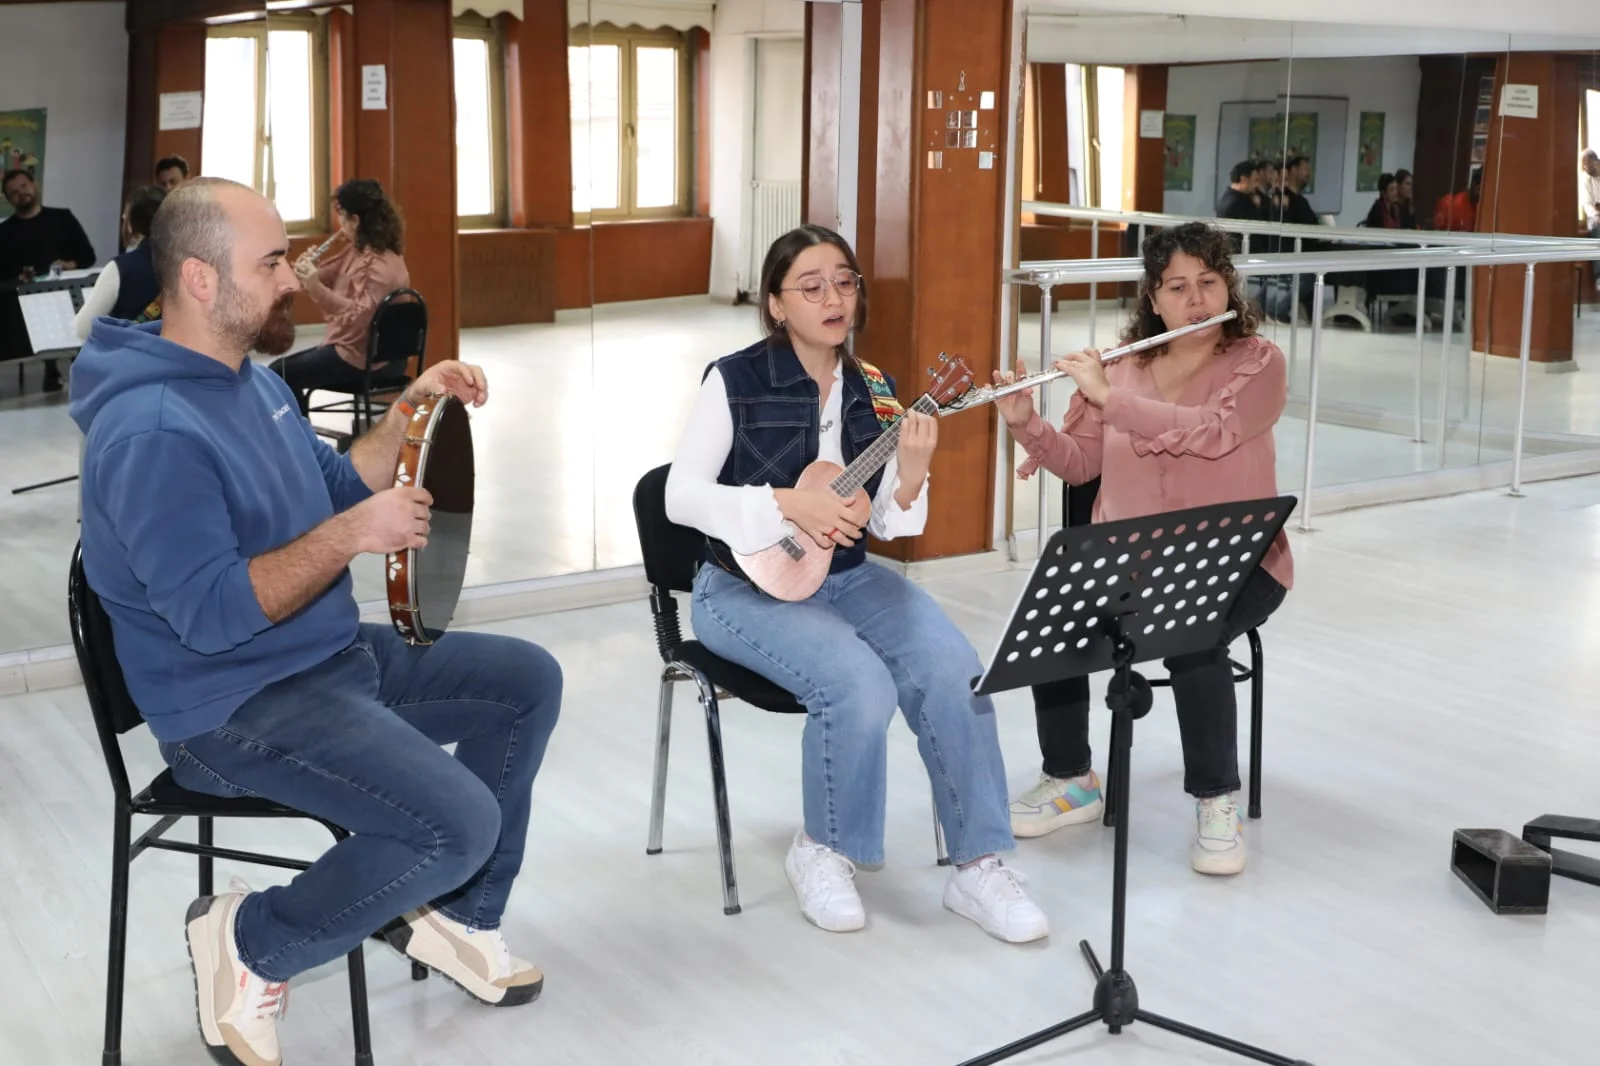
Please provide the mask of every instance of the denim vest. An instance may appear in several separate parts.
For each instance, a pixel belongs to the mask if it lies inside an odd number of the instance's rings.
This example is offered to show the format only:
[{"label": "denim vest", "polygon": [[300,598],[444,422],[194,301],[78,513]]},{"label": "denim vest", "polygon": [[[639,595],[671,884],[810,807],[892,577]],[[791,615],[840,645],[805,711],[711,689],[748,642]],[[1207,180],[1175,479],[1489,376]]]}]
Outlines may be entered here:
[{"label": "denim vest", "polygon": [[[768,484],[776,489],[793,487],[806,466],[817,458],[820,445],[820,392],[787,341],[782,336],[774,336],[714,362],[706,371],[718,369],[724,382],[734,429],[732,446],[717,483],[736,486]],[[847,360],[841,373],[841,450],[846,466],[885,431],[872,393],[860,369]],[[830,573],[839,573],[856,567],[866,559],[865,537],[852,546],[834,548]],[[708,538],[707,560],[738,576],[743,576],[728,545],[714,538]],[[875,497],[882,480],[881,468],[864,485],[868,498]],[[890,394],[895,383],[884,375]]]},{"label": "denim vest", "polygon": [[118,268],[119,285],[117,299],[108,317],[139,323],[161,318],[159,299],[160,285],[154,267],[149,244],[147,238],[135,248],[116,256],[113,260]]}]

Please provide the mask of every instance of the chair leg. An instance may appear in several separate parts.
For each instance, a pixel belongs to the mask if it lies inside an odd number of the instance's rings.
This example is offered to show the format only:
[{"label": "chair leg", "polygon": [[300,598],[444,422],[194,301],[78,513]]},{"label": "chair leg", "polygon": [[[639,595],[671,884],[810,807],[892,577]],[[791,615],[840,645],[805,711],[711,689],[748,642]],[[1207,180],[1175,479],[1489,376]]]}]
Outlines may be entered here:
[{"label": "chair leg", "polygon": [[131,861],[131,813],[119,807],[115,812],[107,972],[105,1028],[102,1066],[120,1066],[121,1058],[120,1045],[125,973],[125,958],[130,865]]},{"label": "chair leg", "polygon": [[[213,894],[214,882],[214,858],[209,855],[201,855],[198,860],[199,870],[198,896],[208,896]],[[197,842],[200,847],[210,847],[214,845],[214,818],[207,816],[198,818]]]},{"label": "chair leg", "polygon": [[1247,635],[1252,657],[1251,680],[1251,727],[1248,816],[1252,819],[1261,819],[1262,755],[1262,736],[1264,713],[1264,660],[1261,640],[1257,631],[1252,628]]},{"label": "chair leg", "polygon": [[[363,945],[359,944],[347,956],[347,966],[350,991],[355,1066],[373,1066],[374,1062],[371,1047],[370,1025]],[[341,828],[324,823],[336,841],[344,841],[350,834]]]},{"label": "chair leg", "polygon": [[936,849],[936,866],[950,866],[950,860],[947,850],[942,824],[940,820],[936,802],[933,805],[933,824]]},{"label": "chair leg", "polygon": [[724,915],[735,915],[741,912],[738,894],[731,840],[731,819],[729,813],[718,703],[714,689],[707,678],[697,673],[696,677],[701,705],[705,711],[718,840],[723,880]]},{"label": "chair leg", "polygon": [[675,684],[669,669],[663,672],[658,698],[658,724],[650,816],[649,833],[646,851],[648,855],[660,854],[662,847],[664,809],[670,740],[671,716]]}]

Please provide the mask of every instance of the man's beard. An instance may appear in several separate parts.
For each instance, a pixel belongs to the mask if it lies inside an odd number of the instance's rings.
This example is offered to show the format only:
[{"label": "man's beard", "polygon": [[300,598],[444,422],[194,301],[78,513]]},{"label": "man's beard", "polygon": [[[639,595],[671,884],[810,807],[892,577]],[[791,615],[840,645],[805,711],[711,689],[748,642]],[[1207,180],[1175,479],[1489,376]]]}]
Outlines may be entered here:
[{"label": "man's beard", "polygon": [[253,351],[276,357],[285,353],[294,345],[295,332],[292,310],[293,293],[280,297],[262,316],[253,315],[242,294],[226,274],[222,272],[220,297],[215,313],[218,335],[247,352]]}]

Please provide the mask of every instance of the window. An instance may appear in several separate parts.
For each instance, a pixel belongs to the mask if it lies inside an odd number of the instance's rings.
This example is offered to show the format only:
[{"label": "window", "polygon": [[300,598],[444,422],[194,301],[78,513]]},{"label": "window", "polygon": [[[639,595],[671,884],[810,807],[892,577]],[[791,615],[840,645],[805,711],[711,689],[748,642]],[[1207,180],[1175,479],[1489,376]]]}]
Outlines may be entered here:
[{"label": "window", "polygon": [[[1579,150],[1592,149],[1600,153],[1600,90],[1586,89],[1580,104],[1580,119]],[[1587,223],[1589,205],[1584,202],[1585,183],[1581,172],[1578,181],[1579,201],[1579,218],[1583,223]]]},{"label": "window", "polygon": [[1073,203],[1115,210],[1123,210],[1123,174],[1125,69],[1117,66],[1081,66],[1068,63],[1069,161],[1073,191]]},{"label": "window", "polygon": [[506,156],[503,111],[504,83],[502,53],[497,35],[488,19],[464,18],[456,20],[453,44],[456,127],[457,206],[458,222],[464,228],[493,228],[504,224],[505,210],[504,160]]},{"label": "window", "polygon": [[208,175],[230,178],[252,187],[273,200],[291,233],[320,230],[326,223],[325,113],[324,40],[316,17],[273,16],[270,32],[265,21],[215,27],[208,31],[202,123],[203,171]]},{"label": "window", "polygon": [[666,32],[625,32],[603,25],[592,30],[581,28],[574,33],[569,49],[572,144],[573,205],[576,215],[599,219],[663,217],[688,214],[691,145],[688,115],[689,53],[681,34]]}]

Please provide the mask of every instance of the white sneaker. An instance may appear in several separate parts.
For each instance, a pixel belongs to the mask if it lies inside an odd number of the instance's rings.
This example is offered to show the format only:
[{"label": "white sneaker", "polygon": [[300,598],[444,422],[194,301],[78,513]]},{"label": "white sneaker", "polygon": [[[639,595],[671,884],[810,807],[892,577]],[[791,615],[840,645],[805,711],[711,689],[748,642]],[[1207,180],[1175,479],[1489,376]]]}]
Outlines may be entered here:
[{"label": "white sneaker", "polygon": [[186,932],[195,981],[198,1019],[203,1039],[214,1060],[236,1066],[282,1066],[275,1024],[287,1005],[288,983],[267,981],[247,971],[238,956],[235,939],[235,916],[245,893],[237,892],[197,898],[189,907],[186,918]]},{"label": "white sneaker", "polygon": [[1241,812],[1235,793],[1196,800],[1197,838],[1192,849],[1192,867],[1199,873],[1213,875],[1234,875],[1244,870],[1246,862],[1246,848],[1243,834]]},{"label": "white sneaker", "polygon": [[1023,891],[1021,885],[1025,880],[1022,874],[1002,864],[998,858],[990,856],[973,865],[952,871],[944,893],[944,905],[954,912],[975,922],[993,937],[1012,943],[1022,943],[1046,937],[1049,931],[1047,918]]},{"label": "white sneaker", "polygon": [[1104,807],[1099,779],[1094,771],[1072,778],[1057,778],[1042,774],[1038,783],[1009,805],[1010,821],[1014,836],[1021,838],[1039,837],[1064,826],[1095,821],[1101,814]]},{"label": "white sneaker", "polygon": [[454,983],[479,1001],[496,1006],[512,1006],[524,1004],[537,998],[542,989],[543,975],[535,965],[512,956],[500,930],[475,930],[448,917],[430,906],[404,914],[404,922],[384,932],[384,939],[398,951]]},{"label": "white sneaker", "polygon": [[864,927],[866,919],[864,908],[854,884],[855,865],[844,855],[807,839],[802,831],[797,834],[786,857],[785,870],[798,899],[804,917],[823,930],[838,932],[856,931]]}]

